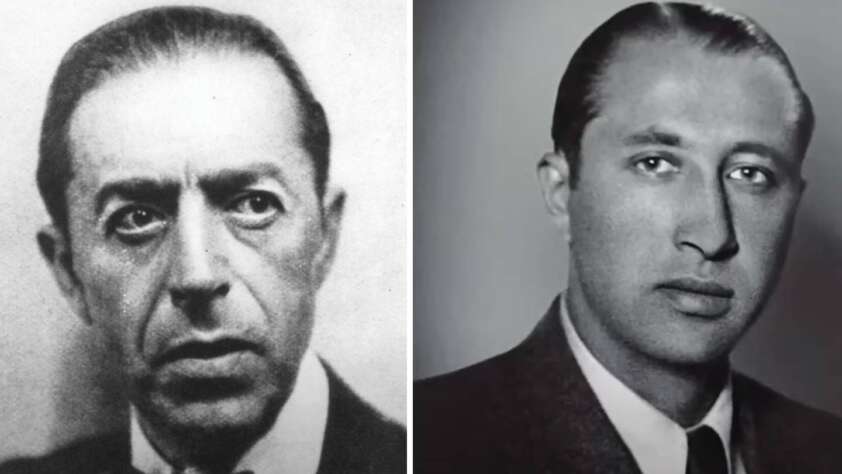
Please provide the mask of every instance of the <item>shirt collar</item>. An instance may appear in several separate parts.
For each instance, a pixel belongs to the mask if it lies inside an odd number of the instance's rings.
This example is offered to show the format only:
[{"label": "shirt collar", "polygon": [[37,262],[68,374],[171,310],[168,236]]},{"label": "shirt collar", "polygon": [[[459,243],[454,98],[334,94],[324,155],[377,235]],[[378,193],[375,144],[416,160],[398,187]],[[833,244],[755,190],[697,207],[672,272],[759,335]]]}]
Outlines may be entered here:
[{"label": "shirt collar", "polygon": [[[280,472],[315,473],[319,464],[326,424],[328,408],[328,382],[324,368],[312,352],[307,350],[302,360],[293,390],[270,431],[250,448],[237,465],[234,471],[251,470],[257,473]],[[140,471],[151,474],[169,474],[173,469],[151,445],[140,427],[136,410],[132,406],[131,413],[131,447],[132,465]]]},{"label": "shirt collar", "polygon": [[[688,451],[686,433],[705,424],[715,430],[725,446],[726,458],[731,467],[731,430],[733,410],[733,393],[731,376],[708,412],[699,423],[686,430],[642,398],[618,379],[596,359],[581,339],[571,321],[567,309],[565,297],[562,293],[560,316],[565,335],[574,357],[603,409],[637,462],[643,474],[684,472]],[[734,472],[733,468],[729,467],[729,472]]]}]

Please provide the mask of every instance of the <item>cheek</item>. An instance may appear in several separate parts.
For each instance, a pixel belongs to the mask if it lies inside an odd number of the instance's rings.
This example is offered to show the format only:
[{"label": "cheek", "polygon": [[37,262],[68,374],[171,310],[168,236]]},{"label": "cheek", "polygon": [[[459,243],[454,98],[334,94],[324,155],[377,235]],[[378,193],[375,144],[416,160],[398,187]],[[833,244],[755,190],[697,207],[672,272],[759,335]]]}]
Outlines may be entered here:
[{"label": "cheek", "polygon": [[598,262],[605,267],[603,271],[618,274],[626,271],[636,273],[642,268],[654,262],[670,242],[670,231],[674,217],[669,197],[645,187],[618,186],[617,181],[613,183],[583,183],[580,189],[571,194],[570,208],[571,218],[571,232],[576,253],[587,254],[581,257],[582,262]]},{"label": "cheek", "polygon": [[143,332],[150,316],[156,307],[163,287],[161,272],[156,262],[140,261],[132,256],[119,252],[111,252],[103,248],[96,248],[81,257],[87,264],[80,267],[78,276],[83,283],[86,304],[92,321],[106,333],[109,345],[125,358],[130,358],[142,345]]},{"label": "cheek", "polygon": [[228,261],[237,276],[261,295],[281,297],[285,294],[298,295],[309,292],[312,286],[312,264],[317,247],[315,235],[304,225],[297,228],[278,229],[256,234],[236,235],[236,240],[229,253]]},{"label": "cheek", "polygon": [[735,225],[740,248],[741,260],[746,271],[746,278],[756,286],[765,286],[774,281],[778,275],[786,257],[794,224],[795,203],[790,200],[786,202],[745,205],[741,206],[735,212]]},{"label": "cheek", "polygon": [[241,300],[239,305],[259,305],[259,314],[263,314],[265,318],[263,322],[272,333],[272,338],[282,345],[308,339],[312,321],[313,303],[315,288],[313,280],[312,264],[316,246],[303,233],[298,237],[274,238],[270,235],[259,239],[250,241],[248,245],[240,245],[230,261],[236,279],[242,291],[248,293],[238,296],[235,288],[231,297]]}]

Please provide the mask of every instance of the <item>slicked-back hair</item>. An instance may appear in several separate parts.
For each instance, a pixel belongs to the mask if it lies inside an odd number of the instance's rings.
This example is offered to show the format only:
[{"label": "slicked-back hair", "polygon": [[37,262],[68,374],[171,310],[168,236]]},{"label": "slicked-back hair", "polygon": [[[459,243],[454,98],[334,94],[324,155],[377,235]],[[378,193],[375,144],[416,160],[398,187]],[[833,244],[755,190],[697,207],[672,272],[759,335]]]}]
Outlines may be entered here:
[{"label": "slicked-back hair", "polygon": [[776,61],[790,80],[799,107],[796,136],[799,154],[803,157],[809,144],[814,125],[814,114],[809,98],[802,88],[791,64],[782,48],[758,23],[748,17],[727,12],[716,7],[674,2],[662,3],[649,2],[633,5],[615,14],[590,34],[574,53],[559,84],[552,122],[552,137],[556,151],[564,153],[569,166],[571,184],[575,185],[581,160],[580,151],[582,135],[588,123],[599,114],[599,81],[609,66],[614,54],[623,40],[634,38],[649,40],[667,39],[684,36],[704,50],[725,55],[752,54],[769,57]]},{"label": "slicked-back hair", "polygon": [[68,134],[71,117],[81,99],[111,77],[153,66],[160,61],[177,59],[182,55],[206,51],[230,51],[268,56],[276,64],[294,91],[300,125],[300,141],[312,159],[317,196],[323,197],[328,175],[330,144],[330,134],[323,108],[315,98],[298,66],[278,36],[259,21],[249,16],[230,14],[203,7],[159,7],[139,11],[107,23],[75,43],[63,57],[51,84],[41,131],[37,180],[39,190],[54,224],[68,234],[68,213],[65,190],[73,175],[73,165]]}]

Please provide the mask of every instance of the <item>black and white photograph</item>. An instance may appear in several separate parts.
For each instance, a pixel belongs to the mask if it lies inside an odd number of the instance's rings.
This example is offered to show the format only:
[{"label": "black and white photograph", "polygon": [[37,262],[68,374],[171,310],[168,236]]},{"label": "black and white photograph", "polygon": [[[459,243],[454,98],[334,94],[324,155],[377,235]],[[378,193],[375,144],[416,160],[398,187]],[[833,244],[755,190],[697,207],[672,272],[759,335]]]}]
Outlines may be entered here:
[{"label": "black and white photograph", "polygon": [[842,55],[837,54],[842,5],[824,0],[723,0],[710,3],[619,0],[36,0],[0,3],[0,360],[0,473],[195,474],[557,473],[562,474],[840,474],[842,469],[842,322],[836,297],[842,286]]},{"label": "black and white photograph", "polygon": [[75,2],[41,0],[0,5],[0,193],[0,293],[3,303],[0,337],[0,473],[398,473],[406,470],[409,202],[408,5],[402,1],[232,1],[88,0]]},{"label": "black and white photograph", "polygon": [[842,153],[839,36],[842,7],[827,1],[723,0],[718,6],[675,2],[434,0],[414,3],[413,463],[415,473],[510,472],[679,474],[842,473],[842,323],[836,298],[842,285]]}]

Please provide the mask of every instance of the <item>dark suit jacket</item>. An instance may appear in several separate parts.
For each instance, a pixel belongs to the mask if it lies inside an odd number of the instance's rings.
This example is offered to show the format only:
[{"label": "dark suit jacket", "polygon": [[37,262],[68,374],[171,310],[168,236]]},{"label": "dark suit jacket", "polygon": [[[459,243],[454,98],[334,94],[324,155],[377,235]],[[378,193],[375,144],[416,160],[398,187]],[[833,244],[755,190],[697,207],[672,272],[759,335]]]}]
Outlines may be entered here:
[{"label": "dark suit jacket", "polygon": [[[631,474],[640,472],[633,457],[601,407],[569,349],[559,318],[558,298],[528,338],[509,352],[453,373],[418,382],[414,394],[414,464],[416,474],[458,472]],[[842,473],[842,422],[827,414],[798,404],[744,376],[735,374],[734,381],[735,416],[734,435],[738,441],[748,474]]]},{"label": "dark suit jacket", "polygon": [[[406,435],[403,427],[383,416],[356,395],[328,365],[324,364],[328,375],[329,397],[328,414],[318,474],[349,473],[402,473],[406,471]],[[0,473],[56,474],[133,474],[137,472],[129,465],[130,459],[129,435],[127,430],[85,439],[58,450],[44,457],[15,459],[0,466]]]}]

